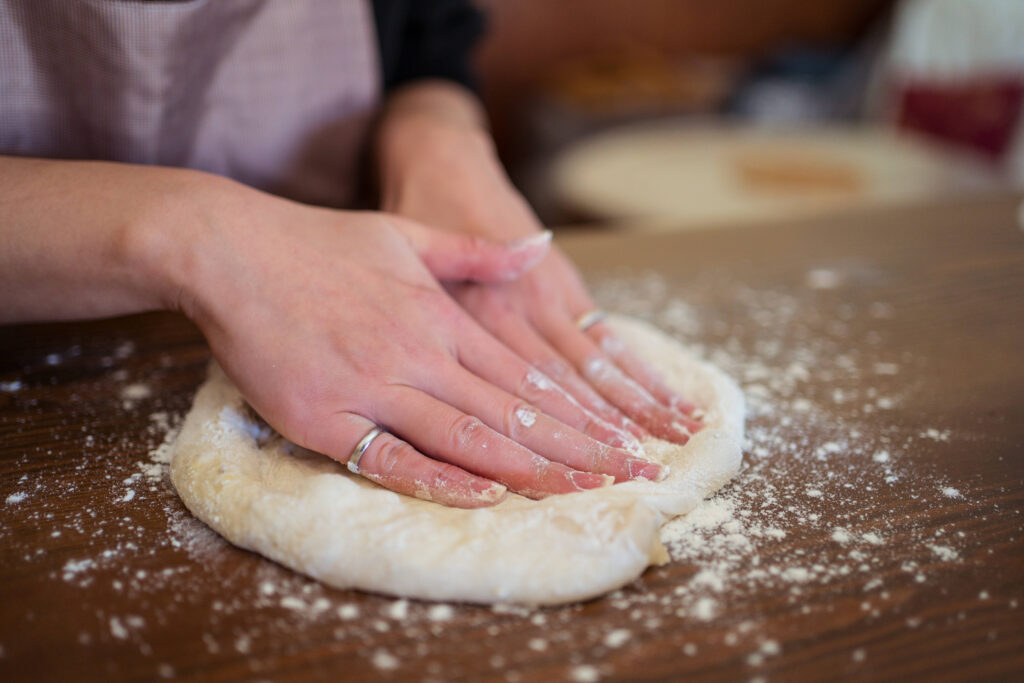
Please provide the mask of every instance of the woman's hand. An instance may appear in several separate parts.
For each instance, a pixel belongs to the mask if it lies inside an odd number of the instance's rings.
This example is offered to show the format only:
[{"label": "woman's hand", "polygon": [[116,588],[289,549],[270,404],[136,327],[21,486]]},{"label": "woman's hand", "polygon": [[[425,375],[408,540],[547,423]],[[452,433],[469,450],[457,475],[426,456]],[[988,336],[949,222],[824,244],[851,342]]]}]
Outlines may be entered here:
[{"label": "woman's hand", "polygon": [[534,498],[601,487],[633,477],[659,478],[661,468],[590,437],[547,415],[559,413],[578,426],[588,427],[580,408],[553,391],[542,374],[488,334],[450,298],[434,278],[504,282],[543,258],[549,245],[544,237],[506,246],[433,230],[402,218],[376,213],[341,212],[304,206],[242,189],[221,208],[206,237],[200,235],[180,285],[179,306],[200,326],[222,366],[257,412],[288,439],[345,463],[361,438],[377,423],[389,432],[374,439],[359,462],[360,474],[392,490],[462,508],[489,505],[502,499],[507,488]]},{"label": "woman's hand", "polygon": [[545,237],[507,246],[434,230],[395,216],[316,209],[278,199],[222,178],[195,171],[100,162],[49,161],[0,157],[0,318],[6,322],[111,316],[163,308],[182,310],[200,326],[221,364],[264,419],[290,440],[344,462],[376,423],[390,432],[375,439],[358,463],[361,474],[393,490],[455,506],[476,507],[497,503],[508,488],[533,497],[583,490],[634,477],[659,478],[663,469],[596,440],[548,416],[556,413],[585,428],[582,410],[551,389],[552,382],[487,333],[446,294],[435,278],[505,282],[532,267],[550,248]]},{"label": "woman's hand", "polygon": [[[576,323],[582,315],[596,309],[574,266],[556,247],[537,266],[513,282],[496,285],[465,283],[448,286],[454,297],[490,332],[532,365],[543,371],[591,414],[639,437],[647,433],[682,444],[702,426],[693,406],[670,390],[655,372],[629,352],[605,324],[598,323],[581,332]],[[483,129],[472,124],[470,96],[450,85],[430,84],[400,94],[380,129],[380,149],[383,209],[448,230],[502,240],[537,235],[541,229],[532,211],[508,180]]]}]

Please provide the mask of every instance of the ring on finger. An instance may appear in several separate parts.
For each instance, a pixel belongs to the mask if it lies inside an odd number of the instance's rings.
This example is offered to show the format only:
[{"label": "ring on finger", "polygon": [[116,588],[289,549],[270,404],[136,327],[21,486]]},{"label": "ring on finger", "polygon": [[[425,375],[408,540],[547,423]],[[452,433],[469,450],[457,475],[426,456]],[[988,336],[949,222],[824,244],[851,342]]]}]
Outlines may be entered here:
[{"label": "ring on finger", "polygon": [[596,323],[603,321],[606,317],[606,313],[600,309],[594,309],[580,315],[575,322],[576,327],[582,332],[584,332]]},{"label": "ring on finger", "polygon": [[375,439],[385,431],[380,427],[376,425],[368,431],[356,445],[351,454],[346,464],[349,471],[356,475],[360,474],[359,463],[363,455]]}]

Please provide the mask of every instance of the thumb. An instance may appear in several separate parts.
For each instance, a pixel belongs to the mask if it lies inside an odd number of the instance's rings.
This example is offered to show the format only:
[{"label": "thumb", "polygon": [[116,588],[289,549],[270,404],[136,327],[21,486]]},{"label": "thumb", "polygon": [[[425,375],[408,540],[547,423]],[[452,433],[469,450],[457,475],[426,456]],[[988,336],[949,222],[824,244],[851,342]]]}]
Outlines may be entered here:
[{"label": "thumb", "polygon": [[515,280],[542,260],[550,249],[552,232],[545,231],[506,243],[500,243],[477,236],[445,232],[418,225],[410,231],[404,225],[402,230],[410,240],[414,249],[435,278],[442,281],[474,281],[484,283],[497,283]]}]

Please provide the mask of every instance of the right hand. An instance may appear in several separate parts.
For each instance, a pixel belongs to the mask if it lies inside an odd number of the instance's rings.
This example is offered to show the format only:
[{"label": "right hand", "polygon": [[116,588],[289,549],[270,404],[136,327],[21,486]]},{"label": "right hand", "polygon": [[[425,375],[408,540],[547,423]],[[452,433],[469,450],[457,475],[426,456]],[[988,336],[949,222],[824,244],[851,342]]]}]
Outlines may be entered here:
[{"label": "right hand", "polygon": [[176,304],[201,327],[217,359],[256,411],[285,438],[345,463],[358,441],[377,423],[388,431],[375,439],[360,460],[360,473],[390,490],[458,507],[481,507],[501,501],[507,488],[533,498],[596,488],[631,478],[658,479],[663,469],[614,446],[621,434],[586,410],[483,329],[443,291],[436,279],[487,281],[511,280],[545,256],[547,242],[506,246],[434,230],[389,214],[347,212],[308,207],[247,190],[225,206],[180,271]]}]

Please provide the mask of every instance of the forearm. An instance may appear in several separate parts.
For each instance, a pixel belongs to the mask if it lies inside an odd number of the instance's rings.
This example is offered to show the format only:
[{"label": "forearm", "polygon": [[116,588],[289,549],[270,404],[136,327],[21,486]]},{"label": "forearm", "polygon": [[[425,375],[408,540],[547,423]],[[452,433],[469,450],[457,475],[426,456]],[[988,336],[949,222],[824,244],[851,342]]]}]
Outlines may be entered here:
[{"label": "forearm", "polygon": [[180,283],[186,276],[190,250],[197,248],[197,240],[213,185],[226,181],[194,171],[101,162],[59,161],[0,157],[0,322],[31,321],[104,317],[178,306]]}]

